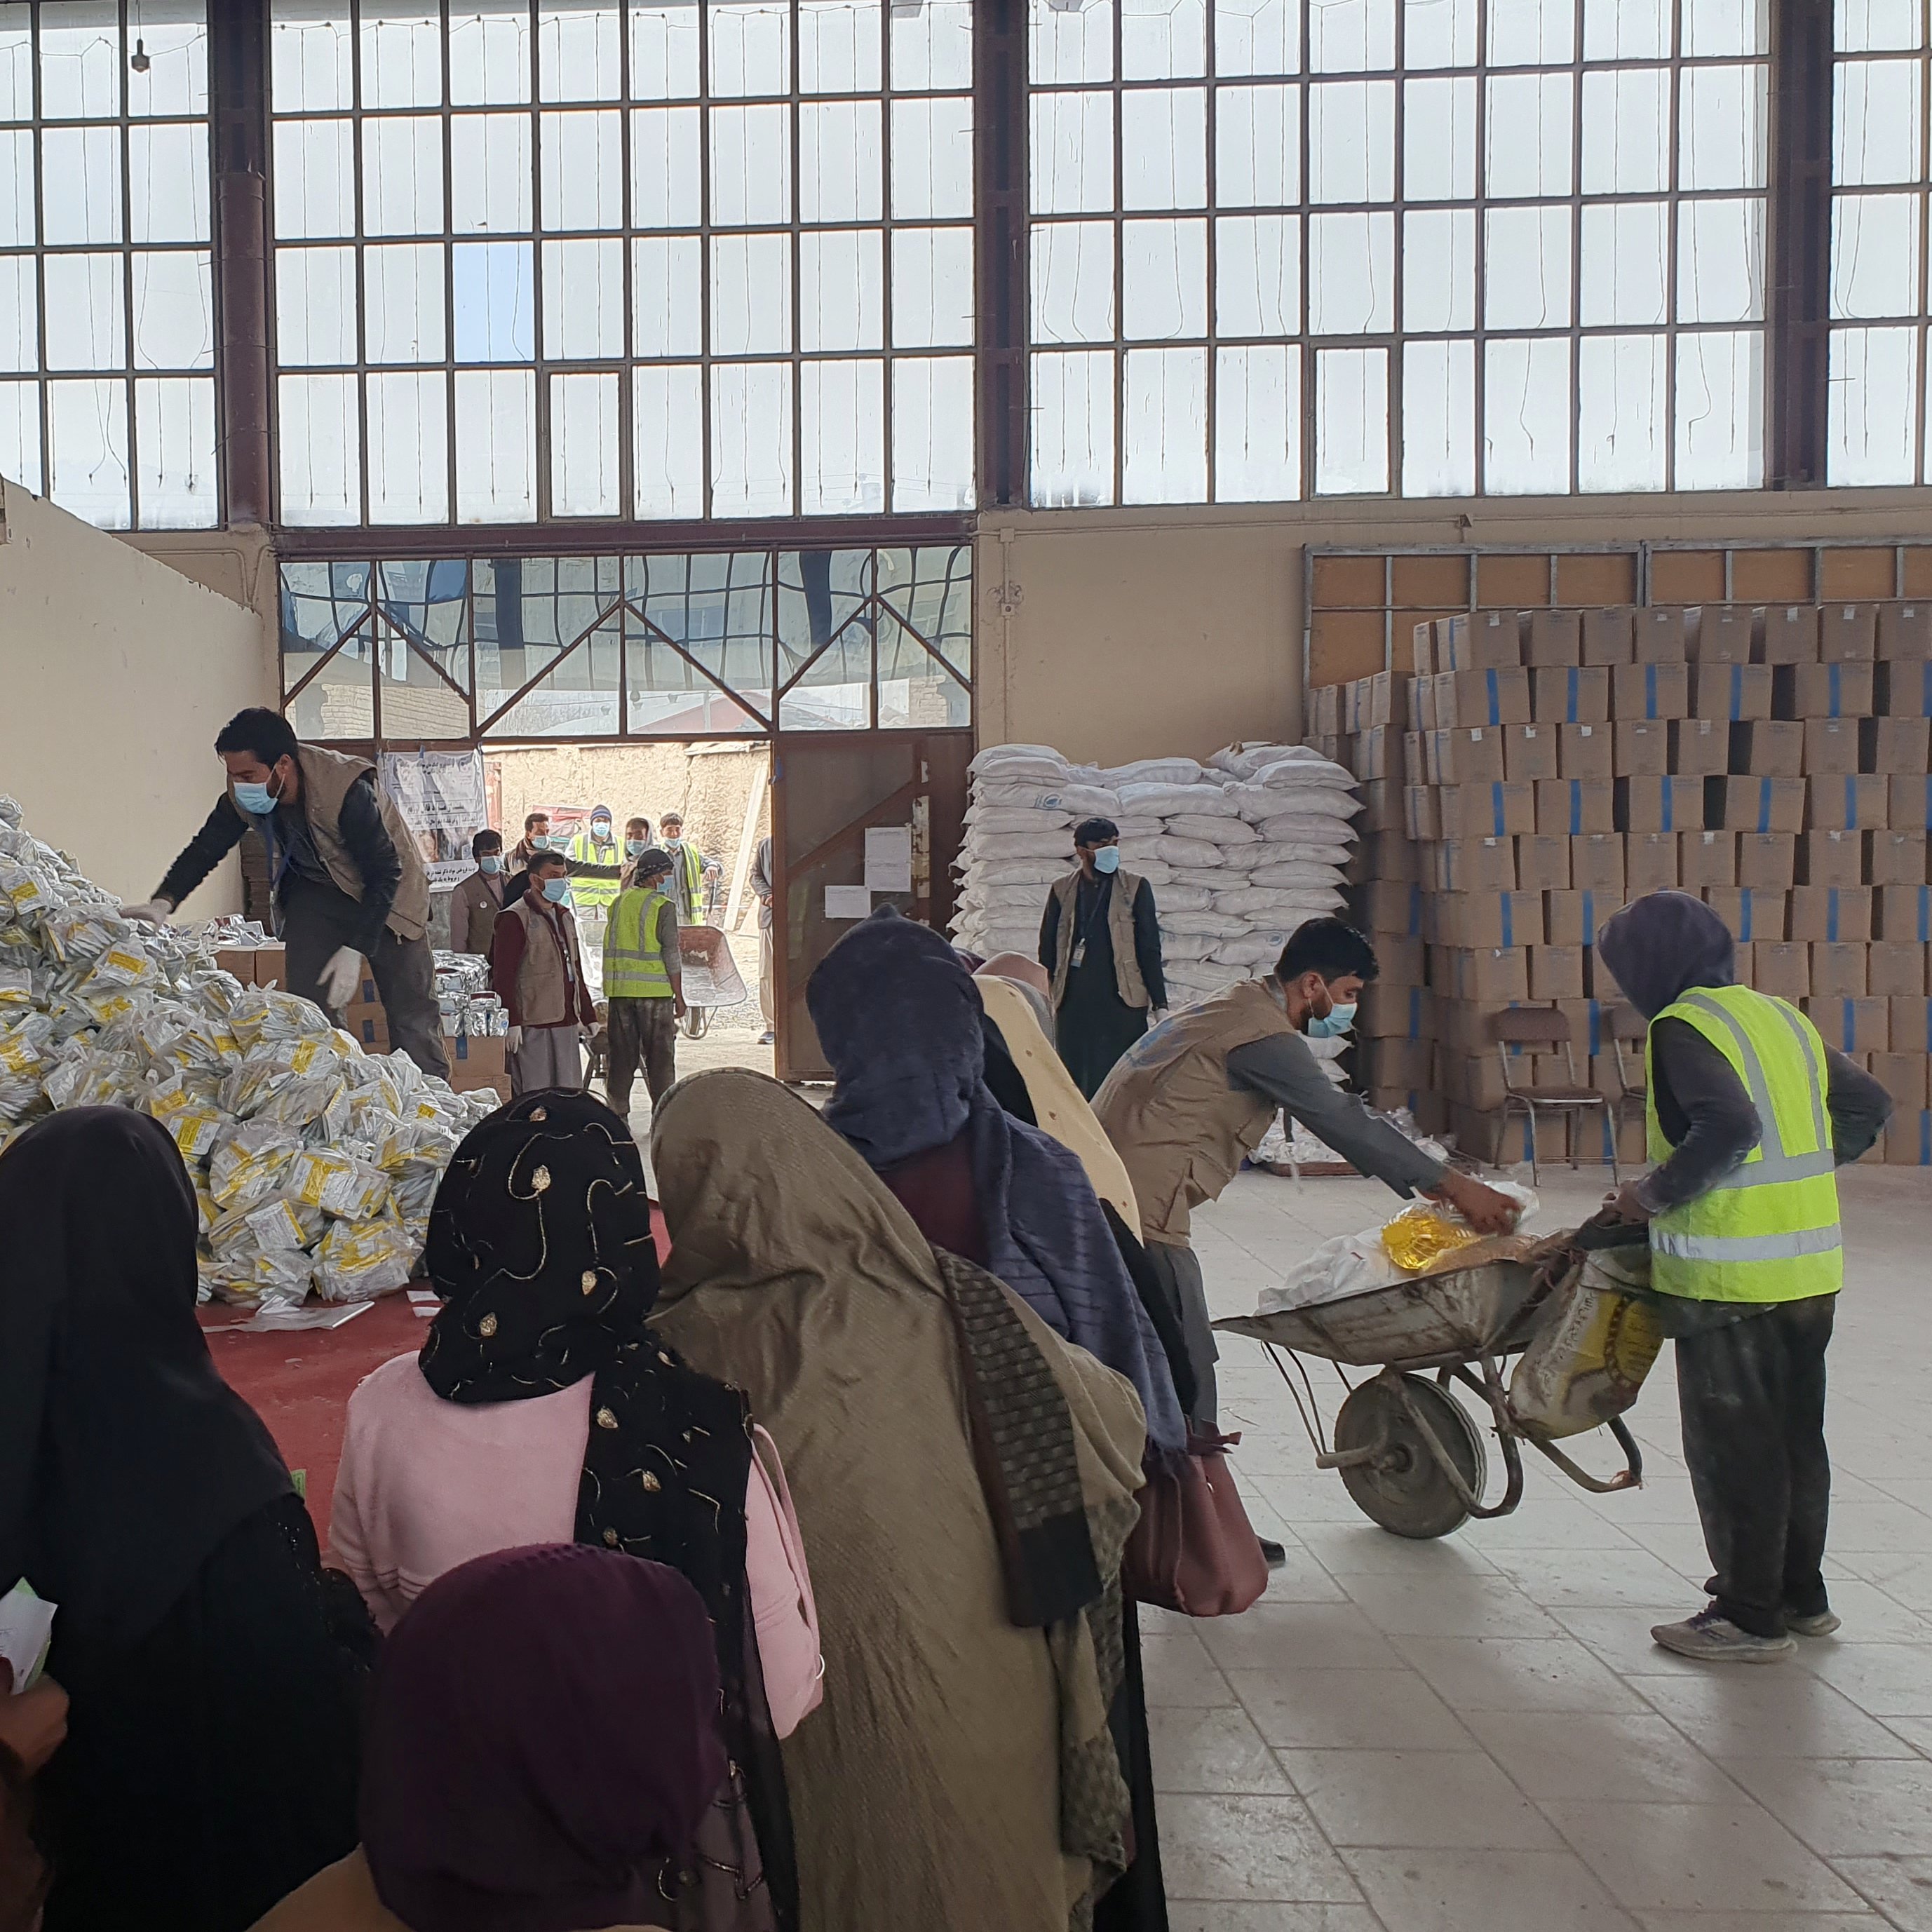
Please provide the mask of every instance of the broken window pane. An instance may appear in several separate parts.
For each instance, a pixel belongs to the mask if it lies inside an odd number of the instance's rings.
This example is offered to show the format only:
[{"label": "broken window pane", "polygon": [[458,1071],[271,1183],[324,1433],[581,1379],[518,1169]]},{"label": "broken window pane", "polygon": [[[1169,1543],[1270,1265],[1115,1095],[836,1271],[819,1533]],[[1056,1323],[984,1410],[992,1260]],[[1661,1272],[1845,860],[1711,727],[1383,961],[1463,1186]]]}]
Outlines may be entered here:
[{"label": "broken window pane", "polygon": [[525,242],[458,243],[452,250],[452,289],[454,323],[454,356],[458,362],[526,362],[536,354],[532,248]]},{"label": "broken window pane", "polygon": [[1028,74],[1035,86],[1108,81],[1113,76],[1112,8],[1103,4],[1072,8],[1054,4],[1054,0],[1028,0],[1030,33]]}]

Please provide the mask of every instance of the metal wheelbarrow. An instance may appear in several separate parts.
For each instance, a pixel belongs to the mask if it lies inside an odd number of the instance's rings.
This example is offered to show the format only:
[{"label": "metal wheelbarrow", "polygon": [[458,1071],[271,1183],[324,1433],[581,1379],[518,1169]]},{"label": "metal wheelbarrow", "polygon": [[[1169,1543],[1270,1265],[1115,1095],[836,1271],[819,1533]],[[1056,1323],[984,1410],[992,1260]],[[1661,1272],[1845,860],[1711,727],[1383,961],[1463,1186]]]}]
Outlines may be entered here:
[{"label": "metal wheelbarrow", "polygon": [[[1468,1520],[1508,1515],[1520,1504],[1524,1484],[1520,1444],[1527,1441],[1582,1488],[1601,1494],[1636,1486],[1642,1482],[1641,1450],[1620,1418],[1606,1424],[1625,1457],[1625,1467],[1609,1478],[1594,1477],[1550,1442],[1521,1427],[1510,1408],[1502,1369],[1504,1358],[1526,1348],[1535,1330],[1548,1287],[1544,1272],[1530,1261],[1504,1261],[1426,1276],[1298,1310],[1216,1320],[1214,1328],[1260,1341],[1288,1387],[1322,1468],[1335,1469],[1363,1513],[1390,1532],[1418,1540],[1443,1537]],[[1451,1390],[1456,1384],[1472,1392],[1491,1417],[1505,1466],[1506,1486],[1497,1502],[1487,1504],[1488,1462],[1482,1431]],[[1332,1361],[1348,1393],[1334,1420],[1332,1445],[1326,1440],[1304,1354]],[[1351,1384],[1346,1368],[1376,1368],[1371,1378]]]}]

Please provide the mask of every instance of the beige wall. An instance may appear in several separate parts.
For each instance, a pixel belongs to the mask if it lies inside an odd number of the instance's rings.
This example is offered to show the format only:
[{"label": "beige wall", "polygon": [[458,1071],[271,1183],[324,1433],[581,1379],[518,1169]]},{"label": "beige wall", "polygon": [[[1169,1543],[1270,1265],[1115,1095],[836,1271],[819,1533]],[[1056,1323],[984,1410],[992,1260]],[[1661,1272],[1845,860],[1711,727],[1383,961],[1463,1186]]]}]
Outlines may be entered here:
[{"label": "beige wall", "polygon": [[[260,617],[10,483],[0,483],[0,789],[19,798],[31,826],[103,886],[128,898],[146,898],[207,813],[220,780],[211,744],[220,724],[240,707],[273,700],[272,664]],[[189,916],[206,916],[240,906],[239,864],[231,858],[187,904]]]},{"label": "beige wall", "polygon": [[1106,763],[1170,752],[1204,756],[1231,740],[1300,734],[1304,546],[1587,546],[1624,542],[1845,542],[1924,536],[1932,526],[1932,490],[1898,490],[1633,497],[1315,503],[1223,508],[989,513],[982,519],[976,556],[978,725],[980,742],[1047,742],[1078,758]]}]

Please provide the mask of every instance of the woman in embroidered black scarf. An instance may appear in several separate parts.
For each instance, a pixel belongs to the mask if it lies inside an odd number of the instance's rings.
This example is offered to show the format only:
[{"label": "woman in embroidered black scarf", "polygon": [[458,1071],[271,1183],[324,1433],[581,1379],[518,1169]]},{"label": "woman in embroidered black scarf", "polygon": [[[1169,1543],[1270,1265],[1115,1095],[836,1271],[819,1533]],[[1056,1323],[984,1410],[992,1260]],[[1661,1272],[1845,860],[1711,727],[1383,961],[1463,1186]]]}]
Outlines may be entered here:
[{"label": "woman in embroidered black scarf", "polygon": [[862,1160],[799,1098],[760,1076],[720,1070],[682,1081],[659,1106],[652,1154],[673,1246],[654,1326],[696,1366],[742,1387],[781,1448],[813,1563],[826,1668],[824,1706],[783,1748],[797,1832],[802,1921],[820,1932],[1061,1932],[1090,1923],[1094,1900],[1124,1867],[1128,1800],[1107,1720],[1120,1676],[1119,1570],[1144,1440],[1141,1408],[1126,1380],[1060,1340],[1017,1297],[978,1267],[934,1250]]},{"label": "woman in embroidered black scarf", "polygon": [[743,1393],[688,1367],[644,1325],[658,1291],[657,1260],[639,1150],[622,1121],[587,1095],[543,1091],[493,1114],[462,1142],[436,1194],[427,1252],[428,1274],[446,1300],[420,1356],[422,1376],[437,1395],[455,1404],[500,1404],[555,1394],[592,1377],[574,1539],[620,1550],[678,1569],[696,1586],[713,1624],[723,1697],[722,1730],[734,1773],[700,1833],[698,1896],[686,1902],[680,1921],[713,1932],[792,1932],[799,1925],[795,1859],[782,1760],[766,1703],[746,1579],[746,1492],[753,1453],[750,1417]]}]

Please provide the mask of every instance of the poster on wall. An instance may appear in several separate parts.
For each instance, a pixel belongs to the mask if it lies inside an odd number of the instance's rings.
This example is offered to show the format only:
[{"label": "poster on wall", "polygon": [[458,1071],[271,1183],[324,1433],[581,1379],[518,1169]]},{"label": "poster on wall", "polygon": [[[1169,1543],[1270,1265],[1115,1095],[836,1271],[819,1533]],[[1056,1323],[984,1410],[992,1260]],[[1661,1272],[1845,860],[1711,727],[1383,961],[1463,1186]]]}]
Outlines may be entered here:
[{"label": "poster on wall", "polygon": [[475,834],[488,824],[482,753],[478,750],[453,752],[385,752],[380,755],[380,782],[416,838],[433,890],[447,891],[476,869],[470,848]]}]

